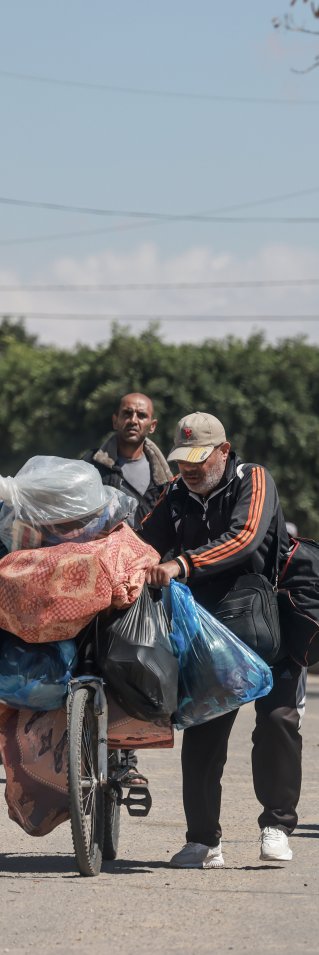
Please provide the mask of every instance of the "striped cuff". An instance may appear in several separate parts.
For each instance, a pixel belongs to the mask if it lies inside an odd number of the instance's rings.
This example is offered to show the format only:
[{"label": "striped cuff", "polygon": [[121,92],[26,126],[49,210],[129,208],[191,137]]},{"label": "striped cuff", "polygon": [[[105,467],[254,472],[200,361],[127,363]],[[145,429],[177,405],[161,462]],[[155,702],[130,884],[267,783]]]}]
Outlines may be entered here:
[{"label": "striped cuff", "polygon": [[188,576],[188,565],[186,561],[182,556],[177,556],[179,557],[174,557],[174,559],[177,563],[178,564],[180,569],[180,573],[178,579],[180,582],[184,582],[187,580]]}]

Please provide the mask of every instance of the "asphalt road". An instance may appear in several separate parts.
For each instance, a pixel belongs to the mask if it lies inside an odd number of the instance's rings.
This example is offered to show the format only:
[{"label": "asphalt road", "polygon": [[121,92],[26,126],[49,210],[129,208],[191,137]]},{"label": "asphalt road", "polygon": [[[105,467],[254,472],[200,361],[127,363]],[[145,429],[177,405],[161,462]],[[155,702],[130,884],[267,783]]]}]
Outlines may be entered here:
[{"label": "asphalt road", "polygon": [[[140,755],[139,766],[150,778],[153,800],[152,810],[146,819],[131,819],[123,809],[119,855],[117,862],[105,864],[100,877],[88,879],[78,875],[73,854],[69,823],[65,823],[44,839],[32,839],[8,819],[4,797],[0,804],[0,902],[2,951],[24,955],[51,955],[55,953],[139,955],[229,953],[272,953],[276,954],[319,953],[318,921],[319,799],[319,676],[311,675],[308,682],[307,704],[303,727],[304,749],[304,771],[299,824],[291,840],[294,856],[290,863],[262,863],[259,859],[258,805],[253,792],[250,767],[250,739],[255,710],[251,704],[242,709],[232,732],[228,763],[224,777],[222,821],[225,869],[205,871],[170,870],[168,859],[184,842],[185,825],[181,803],[180,744],[182,735],[177,733],[174,751],[148,751]],[[1,767],[0,790],[4,790],[4,773]]]}]

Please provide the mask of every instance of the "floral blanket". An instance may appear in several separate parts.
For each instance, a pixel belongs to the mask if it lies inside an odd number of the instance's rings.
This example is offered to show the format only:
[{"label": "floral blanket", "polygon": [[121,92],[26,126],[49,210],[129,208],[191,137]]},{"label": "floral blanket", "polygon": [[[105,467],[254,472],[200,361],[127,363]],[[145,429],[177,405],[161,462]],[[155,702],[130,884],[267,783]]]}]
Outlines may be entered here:
[{"label": "floral blanket", "polygon": [[127,524],[120,524],[104,538],[82,544],[68,543],[37,549],[16,551],[9,554],[0,561],[0,627],[13,633],[28,642],[47,642],[68,639],[77,635],[99,611],[109,607],[123,608],[136,600],[144,585],[146,570],[159,563],[159,554],[151,546],[144,543]]}]

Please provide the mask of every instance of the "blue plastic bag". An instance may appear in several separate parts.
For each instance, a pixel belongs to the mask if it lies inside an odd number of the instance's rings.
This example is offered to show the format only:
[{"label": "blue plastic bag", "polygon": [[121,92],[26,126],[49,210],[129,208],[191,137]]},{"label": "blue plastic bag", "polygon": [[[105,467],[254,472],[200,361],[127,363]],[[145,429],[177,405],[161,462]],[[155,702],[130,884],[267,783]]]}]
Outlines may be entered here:
[{"label": "blue plastic bag", "polygon": [[188,587],[173,580],[170,584],[170,590],[172,610],[172,626],[171,639],[174,651],[178,657],[179,667],[178,708],[171,719],[178,730],[206,722],[257,698],[267,695],[272,688],[273,682],[271,669],[259,656],[195,601]]},{"label": "blue plastic bag", "polygon": [[48,644],[28,644],[14,635],[5,631],[0,631],[0,700],[15,708],[27,707],[33,710],[48,710],[60,708],[66,698],[67,692],[67,685],[76,668],[77,658],[76,640],[59,641]]}]

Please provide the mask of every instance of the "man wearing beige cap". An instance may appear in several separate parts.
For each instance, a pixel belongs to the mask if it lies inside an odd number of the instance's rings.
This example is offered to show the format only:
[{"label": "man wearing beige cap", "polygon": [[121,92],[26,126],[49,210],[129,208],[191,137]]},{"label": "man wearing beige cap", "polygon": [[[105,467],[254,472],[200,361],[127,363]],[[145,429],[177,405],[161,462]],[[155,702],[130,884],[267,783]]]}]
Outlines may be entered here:
[{"label": "man wearing beige cap", "polygon": [[[171,578],[178,578],[189,586],[196,600],[211,613],[242,572],[261,573],[272,581],[278,553],[280,563],[289,547],[289,540],[275,484],[269,472],[260,465],[241,462],[231,448],[222,423],[213,415],[199,411],[182,417],[176,428],[174,446],[167,459],[178,463],[180,475],[167,486],[158,504],[144,520],[141,531],[144,540],[152,544],[161,554],[162,563],[149,572],[148,582],[155,586],[167,586]],[[304,687],[304,673],[299,665],[286,656],[273,665],[273,688],[268,696],[256,701],[256,726],[253,733],[252,767],[255,793],[263,808],[258,820],[261,831],[261,860],[288,861],[293,857],[287,838],[297,824],[297,807],[301,782],[301,744],[298,707]],[[215,868],[223,866],[220,823],[221,779],[227,756],[228,738],[238,710],[184,730],[182,754],[184,808],[187,822],[186,844],[171,860],[171,866],[186,868]]]}]

